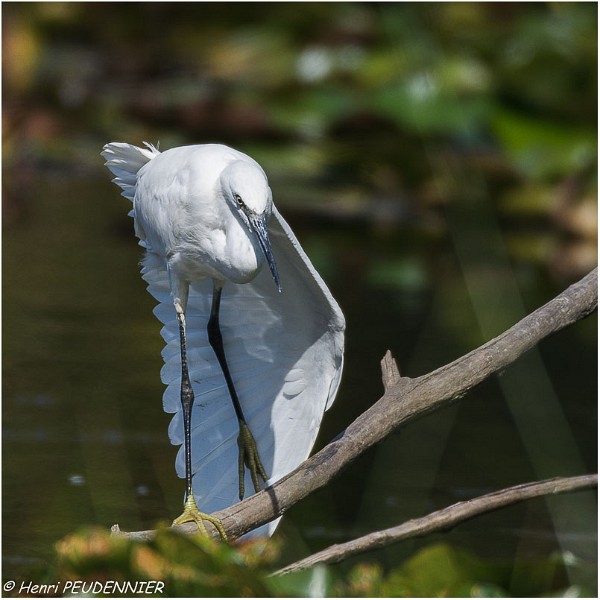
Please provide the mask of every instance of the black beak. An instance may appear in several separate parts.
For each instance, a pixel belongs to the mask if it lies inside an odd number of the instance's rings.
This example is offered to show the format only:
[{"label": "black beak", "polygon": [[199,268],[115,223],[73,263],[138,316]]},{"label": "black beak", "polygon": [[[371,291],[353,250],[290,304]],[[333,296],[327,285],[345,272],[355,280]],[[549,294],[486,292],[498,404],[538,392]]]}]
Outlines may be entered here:
[{"label": "black beak", "polygon": [[282,290],[278,273],[270,242],[268,236],[265,216],[253,215],[248,215],[248,219],[252,229],[256,235],[256,236],[266,258],[274,280],[280,293]]}]

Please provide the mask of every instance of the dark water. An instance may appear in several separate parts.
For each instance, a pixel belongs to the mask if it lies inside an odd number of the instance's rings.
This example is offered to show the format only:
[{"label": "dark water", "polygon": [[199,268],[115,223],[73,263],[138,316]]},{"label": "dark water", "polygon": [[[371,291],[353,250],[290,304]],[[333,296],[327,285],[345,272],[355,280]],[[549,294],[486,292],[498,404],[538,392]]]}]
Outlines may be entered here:
[{"label": "dark water", "polygon": [[[161,409],[159,322],[152,316],[153,302],[138,274],[140,250],[135,241],[125,202],[100,169],[73,177],[73,173],[37,172],[13,200],[16,209],[5,222],[3,262],[3,553],[5,578],[16,579],[48,564],[56,541],[83,525],[119,525],[128,531],[146,528],[180,513],[184,484],[174,473],[175,448],[169,444],[166,431],[170,419]],[[408,425],[365,454],[331,484],[292,509],[277,532],[285,540],[283,561],[287,562],[321,547],[395,524],[464,499],[510,485],[552,476],[596,471],[596,317],[592,317],[547,340],[498,377],[485,382],[456,405]],[[515,263],[506,254],[502,231],[483,203],[443,212],[444,228],[420,231],[406,223],[384,228],[359,220],[335,221],[286,206],[283,187],[274,186],[276,200],[345,312],[347,323],[346,368],[338,398],[325,419],[316,447],[322,447],[382,394],[378,361],[391,348],[404,375],[417,376],[444,364],[494,336],[561,290],[535,264]],[[367,557],[393,567],[424,544],[444,540],[492,558],[511,560],[565,550],[594,565],[596,561],[596,502],[591,492],[529,502],[482,516],[446,533],[396,546]]]}]

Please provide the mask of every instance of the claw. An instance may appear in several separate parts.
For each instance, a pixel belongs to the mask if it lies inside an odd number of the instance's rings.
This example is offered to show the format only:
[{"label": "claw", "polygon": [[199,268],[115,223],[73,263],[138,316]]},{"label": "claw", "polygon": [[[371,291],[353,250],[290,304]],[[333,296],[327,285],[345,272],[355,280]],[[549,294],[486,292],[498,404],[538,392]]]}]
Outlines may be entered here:
[{"label": "claw", "polygon": [[239,453],[238,458],[239,482],[239,497],[241,501],[244,497],[245,488],[244,484],[245,474],[245,466],[249,469],[255,492],[261,491],[259,476],[266,482],[268,477],[260,459],[256,443],[252,434],[249,428],[245,422],[240,420],[239,423],[240,430],[238,438]]},{"label": "claw", "polygon": [[208,514],[200,512],[197,507],[193,494],[190,494],[187,499],[185,504],[183,513],[173,521],[173,525],[179,525],[186,522],[195,522],[201,535],[208,537],[208,533],[203,521],[207,521],[213,524],[218,531],[223,541],[229,541],[220,520]]}]

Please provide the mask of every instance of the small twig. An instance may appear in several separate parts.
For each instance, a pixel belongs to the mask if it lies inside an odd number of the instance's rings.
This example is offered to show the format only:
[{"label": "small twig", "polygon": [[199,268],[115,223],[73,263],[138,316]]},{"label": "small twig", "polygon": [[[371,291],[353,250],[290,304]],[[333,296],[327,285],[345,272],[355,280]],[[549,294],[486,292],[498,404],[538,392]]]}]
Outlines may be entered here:
[{"label": "small twig", "polygon": [[599,477],[595,474],[573,477],[557,478],[514,486],[455,504],[421,518],[414,519],[388,529],[377,531],[348,542],[332,546],[276,571],[273,575],[281,575],[309,568],[319,564],[327,564],[336,563],[362,553],[396,543],[409,538],[419,537],[436,531],[445,530],[474,517],[532,498],[549,494],[556,494],[597,487]]},{"label": "small twig", "polygon": [[[546,337],[589,315],[597,306],[597,269],[584,278],[495,338],[464,356],[428,374],[414,379],[401,377],[389,353],[384,358],[382,368],[385,390],[385,394],[333,441],[286,476],[268,488],[228,508],[213,514],[221,521],[228,536],[233,539],[280,516],[293,505],[314,491],[326,485],[355,459],[398,427],[457,401],[469,390],[494,373],[501,371]],[[151,539],[156,532],[152,531],[119,534],[140,539]],[[195,524],[187,523],[176,527],[186,533],[198,532]],[[218,533],[208,525],[211,534],[218,538]]]},{"label": "small twig", "polygon": [[397,384],[398,384],[401,378],[399,370],[396,362],[394,359],[390,350],[388,350],[381,362],[382,380],[385,391]]}]

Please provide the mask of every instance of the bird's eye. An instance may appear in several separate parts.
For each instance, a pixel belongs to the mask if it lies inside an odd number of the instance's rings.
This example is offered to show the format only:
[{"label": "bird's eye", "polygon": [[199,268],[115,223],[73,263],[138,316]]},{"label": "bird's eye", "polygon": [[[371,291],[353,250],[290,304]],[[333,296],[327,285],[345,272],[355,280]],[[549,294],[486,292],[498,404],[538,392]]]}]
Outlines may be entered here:
[{"label": "bird's eye", "polygon": [[240,195],[238,194],[234,194],[234,198],[236,202],[239,206],[244,206],[244,203]]}]

